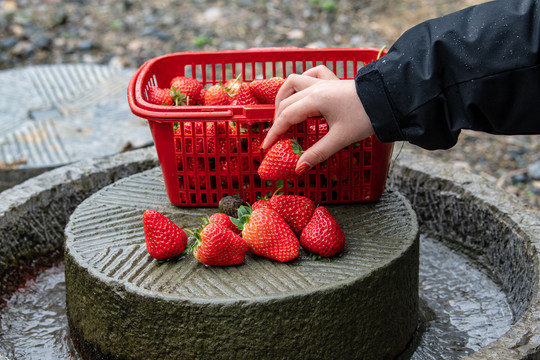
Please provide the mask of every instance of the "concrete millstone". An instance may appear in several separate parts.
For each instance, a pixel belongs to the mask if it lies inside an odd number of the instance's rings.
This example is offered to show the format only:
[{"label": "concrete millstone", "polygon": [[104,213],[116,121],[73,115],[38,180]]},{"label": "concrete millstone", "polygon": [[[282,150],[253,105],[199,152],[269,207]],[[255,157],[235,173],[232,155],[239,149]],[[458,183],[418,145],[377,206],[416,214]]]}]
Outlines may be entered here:
[{"label": "concrete millstone", "polygon": [[346,248],[340,256],[315,262],[305,255],[286,264],[248,254],[244,265],[233,267],[206,267],[191,257],[159,264],[146,253],[141,214],[149,208],[162,212],[182,228],[193,229],[201,223],[201,217],[213,213],[217,209],[173,207],[167,199],[159,167],[119,181],[101,190],[83,202],[73,213],[65,230],[66,298],[70,330],[81,353],[107,358],[158,358],[162,359],[221,358],[251,359],[302,358],[376,359],[396,357],[406,348],[418,325],[418,226],[415,214],[406,199],[397,192],[387,191],[378,203],[328,207],[345,230],[347,241]]}]

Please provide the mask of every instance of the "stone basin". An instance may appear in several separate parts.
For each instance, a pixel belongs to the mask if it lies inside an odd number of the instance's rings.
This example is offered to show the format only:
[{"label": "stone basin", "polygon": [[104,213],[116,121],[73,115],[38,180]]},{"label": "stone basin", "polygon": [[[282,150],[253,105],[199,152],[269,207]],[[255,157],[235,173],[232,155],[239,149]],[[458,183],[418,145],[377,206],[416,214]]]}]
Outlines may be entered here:
[{"label": "stone basin", "polygon": [[154,209],[169,217],[181,228],[193,229],[199,226],[203,218],[216,212],[216,208],[178,208],[169,203],[159,167],[119,181],[101,190],[86,200],[74,211],[66,228],[65,262],[67,311],[71,332],[80,353],[95,353],[97,358],[170,359],[255,359],[304,358],[371,359],[394,358],[404,351],[418,326],[418,301],[419,235],[416,217],[408,201],[396,191],[388,190],[377,203],[328,207],[345,232],[347,246],[339,256],[317,261],[304,254],[293,261],[282,263],[249,254],[243,265],[232,267],[206,267],[191,256],[161,265],[147,254],[141,216],[146,209]]},{"label": "stone basin", "polygon": [[[514,317],[511,327],[505,334],[468,357],[468,359],[536,359],[540,354],[540,341],[538,331],[540,320],[538,287],[538,247],[540,243],[540,217],[538,213],[523,205],[515,197],[488,183],[480,177],[419,155],[403,151],[394,162],[390,173],[389,186],[406,195],[417,214],[421,232],[430,233],[442,242],[468,257],[472,263],[487,274],[499,284],[506,294]],[[87,160],[44,173],[0,194],[0,274],[7,274],[21,261],[43,256],[62,246],[64,229],[69,217],[78,205],[96,191],[127,176],[153,168],[157,165],[154,148],[150,148],[124,153],[102,159]]]}]

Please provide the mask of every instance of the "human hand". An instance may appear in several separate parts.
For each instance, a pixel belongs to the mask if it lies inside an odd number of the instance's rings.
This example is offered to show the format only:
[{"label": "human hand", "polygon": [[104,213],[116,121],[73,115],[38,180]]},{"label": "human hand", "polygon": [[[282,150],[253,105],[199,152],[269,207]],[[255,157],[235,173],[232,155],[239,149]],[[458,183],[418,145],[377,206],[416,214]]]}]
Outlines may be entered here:
[{"label": "human hand", "polygon": [[329,128],[328,133],[304,152],[296,164],[296,173],[301,174],[350,144],[360,141],[374,133],[371,123],[357,94],[354,80],[339,80],[327,67],[319,66],[306,71],[302,75],[294,74],[289,75],[277,95],[275,104],[276,108],[274,122],[269,131],[263,144],[263,149],[267,149],[294,124],[298,124],[310,117],[323,116],[327,121]]}]

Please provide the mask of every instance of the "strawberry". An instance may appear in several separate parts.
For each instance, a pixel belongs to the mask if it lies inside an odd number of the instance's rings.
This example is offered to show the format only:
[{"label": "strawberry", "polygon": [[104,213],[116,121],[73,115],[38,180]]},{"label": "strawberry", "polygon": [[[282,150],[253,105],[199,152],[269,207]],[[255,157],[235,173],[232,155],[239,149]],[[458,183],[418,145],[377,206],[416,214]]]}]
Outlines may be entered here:
[{"label": "strawberry", "polygon": [[231,102],[231,98],[229,94],[222,85],[216,84],[207,89],[204,95],[204,105],[208,106],[213,105],[229,105]]},{"label": "strawberry", "polygon": [[248,206],[241,206],[238,211],[238,219],[230,219],[242,229],[242,236],[248,245],[251,252],[257,255],[276,260],[280,262],[286,262],[295,259],[300,254],[300,244],[298,239],[282,217],[274,210],[270,208],[259,208],[254,210]]},{"label": "strawberry", "polygon": [[274,104],[276,96],[280,88],[286,80],[280,77],[273,77],[266,79],[257,79],[253,80],[250,84],[251,89],[253,94],[258,101],[263,104]]},{"label": "strawberry", "polygon": [[147,250],[150,255],[155,259],[160,261],[165,260],[179,256],[185,249],[187,244],[187,237],[186,233],[169,219],[160,213],[154,210],[148,209],[143,214],[143,218],[142,218]]},{"label": "strawberry", "polygon": [[218,224],[223,226],[231,230],[237,234],[241,234],[241,230],[231,221],[230,216],[227,215],[223,213],[215,213],[209,217],[209,221],[212,223]]},{"label": "strawberry", "polygon": [[195,105],[201,103],[200,97],[201,91],[203,88],[202,84],[197,80],[193,78],[182,76],[177,76],[172,79],[170,83],[170,89],[174,92],[173,99],[176,105]]},{"label": "strawberry", "polygon": [[276,142],[269,150],[263,159],[258,169],[258,173],[261,179],[266,180],[285,180],[293,178],[296,174],[295,171],[296,165],[303,151],[299,143],[293,139],[281,139]]},{"label": "strawberry", "polygon": [[200,92],[199,97],[200,105],[205,105],[204,101],[205,97],[205,92],[206,94],[207,89],[203,87]]},{"label": "strawberry", "polygon": [[306,251],[311,252],[326,257],[332,256],[342,251],[345,243],[345,236],[343,231],[336,220],[325,207],[319,205],[315,210],[311,219],[302,232],[300,238],[300,242]]},{"label": "strawberry", "polygon": [[148,102],[150,103],[160,105],[173,105],[173,100],[170,93],[170,90],[157,87],[158,86],[151,86],[147,88]]},{"label": "strawberry", "polygon": [[282,191],[283,185],[282,181],[278,181],[278,188],[273,192],[275,193],[268,193],[262,197],[258,197],[258,198],[251,206],[253,210],[264,207],[267,208],[272,208],[272,205],[270,201],[271,198]]},{"label": "strawberry", "polygon": [[239,79],[241,75],[240,75],[236,78],[227,80],[223,85],[223,86],[228,93],[233,97],[237,94],[243,82]]},{"label": "strawberry", "polygon": [[239,87],[238,91],[237,92],[234,96],[232,101],[232,105],[251,105],[258,104],[258,101],[255,96],[254,96],[249,83],[242,83]]},{"label": "strawberry", "polygon": [[271,207],[279,213],[291,228],[296,235],[300,236],[304,228],[309,222],[316,207],[312,200],[307,197],[298,195],[273,195],[269,201]]},{"label": "strawberry", "polygon": [[272,208],[270,203],[268,199],[262,198],[257,199],[252,205],[252,209],[254,210],[260,208]]},{"label": "strawberry", "polygon": [[194,257],[200,262],[206,265],[219,266],[240,265],[244,260],[248,247],[247,243],[237,234],[226,227],[216,223],[210,222],[197,229],[193,232],[189,231],[196,238],[196,242],[192,246]]}]

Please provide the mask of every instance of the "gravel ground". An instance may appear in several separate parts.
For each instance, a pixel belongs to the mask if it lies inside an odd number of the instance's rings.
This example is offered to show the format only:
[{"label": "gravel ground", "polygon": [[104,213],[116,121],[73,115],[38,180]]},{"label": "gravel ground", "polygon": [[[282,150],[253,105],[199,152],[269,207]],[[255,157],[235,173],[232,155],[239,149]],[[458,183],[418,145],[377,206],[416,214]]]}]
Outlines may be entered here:
[{"label": "gravel ground", "polygon": [[[276,46],[325,47],[373,47],[390,46],[403,31],[423,20],[442,15],[482,2],[477,0],[366,0],[356,1],[334,0],[278,1],[272,0],[198,1],[162,0],[150,1],[128,0],[0,0],[0,70],[34,64],[77,63],[94,63],[136,68],[149,58],[172,52]],[[405,146],[481,175],[517,196],[533,208],[540,209],[540,136],[525,136],[505,137],[465,131],[457,145],[452,150],[428,152],[410,145]]]}]

